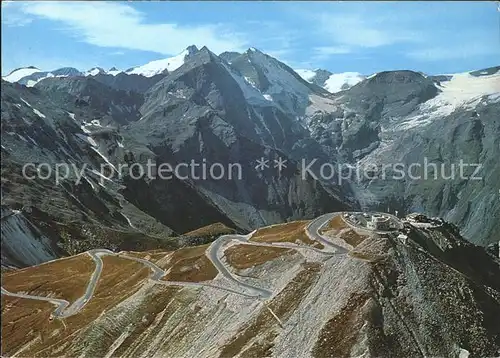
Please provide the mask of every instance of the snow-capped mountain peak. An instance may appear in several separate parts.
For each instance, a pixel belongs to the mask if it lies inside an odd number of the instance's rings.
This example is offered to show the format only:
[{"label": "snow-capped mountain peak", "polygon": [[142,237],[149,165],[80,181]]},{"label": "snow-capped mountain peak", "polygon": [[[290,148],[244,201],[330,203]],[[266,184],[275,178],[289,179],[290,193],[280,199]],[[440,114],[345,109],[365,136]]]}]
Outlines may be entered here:
[{"label": "snow-capped mountain peak", "polygon": [[329,92],[334,93],[347,89],[355,85],[365,79],[366,77],[357,72],[345,72],[343,73],[339,73],[330,75],[330,76],[325,82],[323,87]]},{"label": "snow-capped mountain peak", "polygon": [[16,82],[20,80],[21,78],[32,75],[33,74],[39,72],[41,72],[41,70],[33,66],[28,66],[30,67],[25,67],[16,69],[12,71],[7,75],[3,77],[3,79],[9,82]]},{"label": "snow-capped mountain peak", "polygon": [[328,71],[320,69],[316,69],[312,70],[308,69],[296,69],[295,72],[308,82],[313,83],[323,88],[332,93],[335,93],[349,88],[360,82],[366,78],[366,77],[357,72],[332,73]]},{"label": "snow-capped mountain peak", "polygon": [[126,71],[127,74],[136,74],[141,75],[147,77],[151,77],[155,75],[163,73],[166,71],[171,72],[182,66],[184,63],[186,58],[199,51],[196,46],[192,45],[187,48],[179,54],[175,56],[168,58],[157,60],[152,61],[144,65],[135,67],[131,69]]},{"label": "snow-capped mountain peak", "polygon": [[246,81],[259,90],[260,92],[268,102],[274,102],[284,110],[292,112],[298,108],[306,108],[309,102],[309,96],[313,91],[308,84],[289,67],[276,59],[254,48],[250,48],[230,65],[236,68]]},{"label": "snow-capped mountain peak", "polygon": [[264,52],[263,52],[258,49],[254,47],[250,47],[246,52],[247,53],[257,53],[264,54]]},{"label": "snow-capped mountain peak", "polygon": [[84,73],[85,76],[95,76],[99,74],[103,74],[107,72],[102,68],[98,67],[95,67],[89,70]]},{"label": "snow-capped mountain peak", "polygon": [[117,74],[124,72],[120,70],[119,70],[115,67],[110,68],[107,72],[107,74],[114,76],[119,75]]},{"label": "snow-capped mountain peak", "polygon": [[295,72],[301,77],[305,80],[311,83],[313,83],[313,80],[316,76],[317,75],[316,70],[304,69],[295,69]]}]

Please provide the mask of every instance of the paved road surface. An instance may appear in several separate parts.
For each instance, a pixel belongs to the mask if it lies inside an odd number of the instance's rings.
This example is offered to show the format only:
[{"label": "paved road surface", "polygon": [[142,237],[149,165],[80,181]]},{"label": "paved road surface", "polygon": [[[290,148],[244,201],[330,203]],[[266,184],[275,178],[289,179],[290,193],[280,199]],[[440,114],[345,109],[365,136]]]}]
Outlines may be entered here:
[{"label": "paved road surface", "polygon": [[223,255],[223,251],[219,258],[219,253],[222,251],[221,249],[225,244],[232,240],[239,240],[236,238],[242,235],[223,235],[213,242],[206,251],[206,255],[219,272],[221,274],[228,279],[234,282],[239,286],[256,295],[257,297],[266,299],[272,296],[272,292],[270,291],[244,282],[239,279],[229,271],[220,259]]},{"label": "paved road surface", "polygon": [[267,299],[274,295],[272,291],[244,282],[231,272],[221,260],[224,255],[224,246],[232,241],[237,241],[241,244],[257,246],[269,246],[283,248],[312,250],[327,255],[345,255],[349,250],[335,244],[319,233],[320,229],[334,217],[342,213],[331,213],[320,216],[314,220],[306,227],[305,231],[309,238],[323,244],[324,250],[304,245],[299,245],[292,243],[269,243],[249,241],[255,231],[247,235],[223,235],[213,242],[206,251],[206,255],[220,274],[237,285],[240,290],[223,287],[207,283],[168,281],[160,279],[166,275],[166,271],[148,260],[132,256],[128,256],[122,252],[116,253],[106,249],[97,249],[88,251],[87,254],[91,256],[95,263],[95,268],[83,296],[70,305],[68,301],[40,296],[11,293],[2,287],[1,293],[8,296],[46,301],[58,306],[53,313],[53,317],[64,318],[78,313],[92,298],[102,272],[103,265],[102,256],[110,255],[138,262],[149,267],[153,273],[149,278],[157,284],[173,286],[200,287],[210,287],[251,298],[262,299]]},{"label": "paved road surface", "polygon": [[69,306],[69,302],[63,299],[50,298],[42,296],[38,296],[22,294],[12,293],[4,288],[2,286],[1,291],[3,295],[20,298],[30,299],[49,302],[57,306],[55,310],[52,314],[54,316],[59,317],[64,310]]},{"label": "paved road surface", "polygon": [[306,233],[310,239],[317,241],[323,244],[326,249],[334,250],[338,254],[347,254],[348,250],[345,248],[335,244],[326,237],[320,234],[319,231],[325,225],[336,216],[343,214],[341,213],[328,213],[330,214],[325,214],[313,220],[306,228]]}]

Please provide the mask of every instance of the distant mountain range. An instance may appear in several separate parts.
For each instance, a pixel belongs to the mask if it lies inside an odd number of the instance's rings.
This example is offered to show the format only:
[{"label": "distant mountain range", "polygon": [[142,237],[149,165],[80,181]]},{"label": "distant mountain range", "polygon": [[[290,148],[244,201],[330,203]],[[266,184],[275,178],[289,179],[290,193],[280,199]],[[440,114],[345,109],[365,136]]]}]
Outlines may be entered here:
[{"label": "distant mountain range", "polygon": [[[43,71],[34,66],[24,67],[13,70],[7,75],[2,78],[9,82],[17,82],[31,87],[44,78],[53,77],[82,76],[86,76],[109,75],[113,76],[122,75],[138,75],[146,77],[152,77],[158,75],[165,75],[175,70],[184,64],[186,60],[199,51],[193,44],[177,55],[172,57],[152,61],[143,65],[136,66],[125,70],[120,70],[115,67],[106,70],[100,67],[94,67],[87,71],[83,71],[70,67],[66,67],[50,71]],[[370,76],[355,72],[333,73],[325,69],[294,69],[294,71],[306,81],[317,85],[325,89],[331,93],[336,93],[350,88]],[[235,52],[225,52],[218,55],[229,63],[242,54]],[[451,79],[452,75],[433,75],[433,79]],[[485,71],[495,71],[497,67],[494,67]],[[470,72],[480,74],[482,70]]]},{"label": "distant mountain range", "polygon": [[[109,75],[114,76],[126,74],[129,75],[135,74],[147,77],[152,77],[156,75],[167,74],[179,68],[187,59],[199,50],[195,46],[191,46],[179,54],[173,57],[152,61],[144,65],[137,66],[123,71],[113,67],[108,70],[99,67],[95,67],[86,71],[81,71],[75,68],[70,67],[57,69],[52,71],[43,71],[33,66],[15,69],[10,73],[2,78],[9,82],[17,82],[31,87],[46,77],[85,76]],[[341,91],[349,88],[367,77],[355,72],[350,72],[334,74],[326,70],[319,69],[311,70],[298,69],[294,71],[308,82],[313,83],[333,93]],[[219,55],[223,58],[228,60],[235,56],[240,54],[232,52],[226,52]]]},{"label": "distant mountain range", "polygon": [[[29,265],[57,256],[106,245],[131,248],[141,244],[151,247],[172,237],[214,222],[220,222],[239,231],[247,231],[268,224],[317,216],[324,212],[349,208],[374,209],[404,214],[416,211],[442,217],[458,225],[467,239],[483,245],[498,241],[500,206],[498,199],[500,116],[500,67],[453,75],[429,76],[411,71],[389,71],[363,76],[356,73],[332,74],[324,70],[296,71],[274,58],[254,48],[243,53],[227,52],[217,56],[208,49],[191,46],[179,55],[122,71],[97,69],[84,72],[70,67],[47,72],[33,67],[15,70],[2,80],[2,208],[7,212],[19,210],[22,216],[12,215],[2,222],[2,243],[23,241],[27,258],[2,256],[7,266]],[[327,178],[319,175],[323,164],[408,166],[426,159],[448,166],[461,160],[482,164],[482,180],[412,180],[407,177],[401,180],[354,178],[339,181],[341,173],[337,172]],[[113,173],[120,164],[147,163],[148,160],[175,164],[205,159],[206,163],[242,163],[243,180],[135,180],[128,174],[102,181],[98,168],[105,163]],[[44,180],[26,180],[20,174],[24,163],[43,163],[54,164],[63,162],[86,168],[83,181],[77,186],[71,176],[58,185]],[[254,168],[261,157],[268,160],[268,170],[260,172]],[[307,180],[303,180],[303,161],[314,162]],[[288,163],[285,170],[277,172],[272,164],[280,158]],[[41,244],[43,253],[36,256]]]}]

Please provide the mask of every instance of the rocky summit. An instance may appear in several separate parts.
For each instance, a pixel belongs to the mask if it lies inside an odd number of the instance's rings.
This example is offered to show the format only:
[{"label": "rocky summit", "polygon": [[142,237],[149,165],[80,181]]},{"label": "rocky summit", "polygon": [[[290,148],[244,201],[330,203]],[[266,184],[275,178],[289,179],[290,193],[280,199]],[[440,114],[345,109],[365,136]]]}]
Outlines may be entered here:
[{"label": "rocky summit", "polygon": [[500,262],[498,247],[500,240],[500,66],[457,74],[429,75],[404,69],[367,74],[296,69],[257,49],[216,54],[206,47],[190,46],[178,55],[122,70],[93,68],[89,71],[67,67],[46,71],[33,66],[16,69],[1,80],[1,172],[2,356],[41,357],[419,357],[492,357],[500,355]]}]

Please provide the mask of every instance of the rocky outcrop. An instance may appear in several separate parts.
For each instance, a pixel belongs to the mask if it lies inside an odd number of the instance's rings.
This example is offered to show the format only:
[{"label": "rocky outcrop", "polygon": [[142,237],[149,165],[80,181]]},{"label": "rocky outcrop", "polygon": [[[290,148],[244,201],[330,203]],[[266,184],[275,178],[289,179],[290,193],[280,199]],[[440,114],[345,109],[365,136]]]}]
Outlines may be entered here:
[{"label": "rocky outcrop", "polygon": [[36,265],[57,258],[60,254],[59,249],[45,236],[41,233],[37,227],[26,218],[20,210],[13,211],[9,209],[2,207],[1,214],[1,237],[2,267],[23,267]]},{"label": "rocky outcrop", "polygon": [[68,78],[48,78],[41,81],[34,86],[41,91],[53,101],[60,103],[65,109],[75,112],[84,107],[88,115],[92,117],[88,121],[96,120],[101,121],[105,124],[125,125],[140,118],[139,108],[144,102],[143,96],[140,93],[128,90],[115,89],[100,82],[92,77],[72,77]]}]

